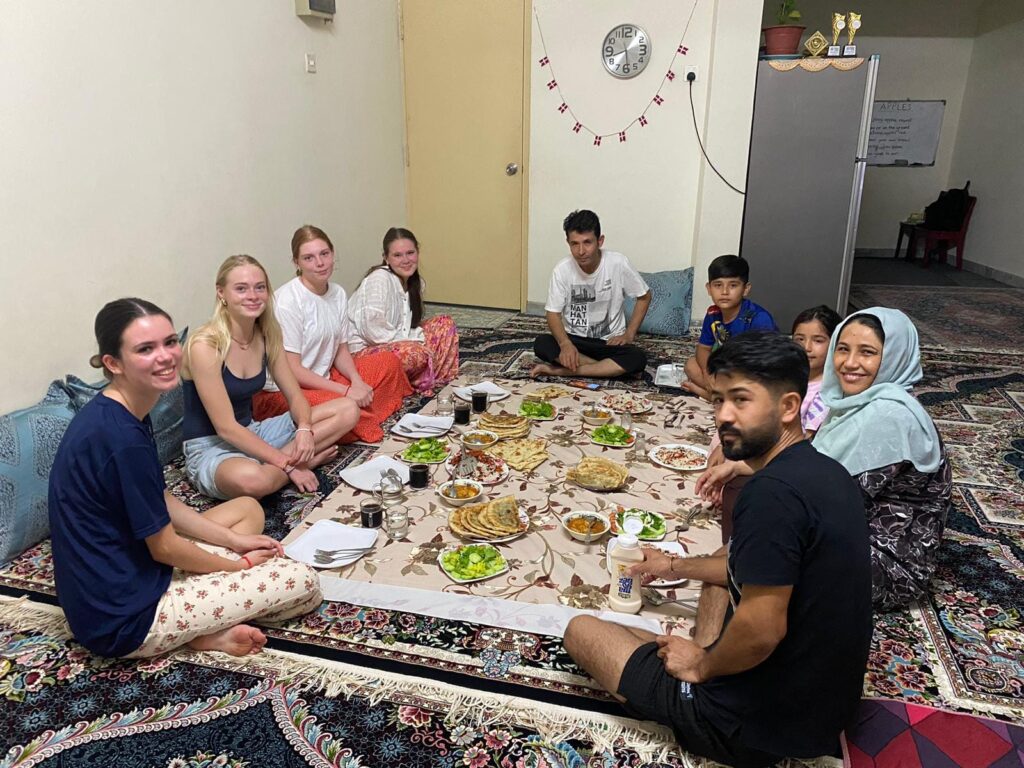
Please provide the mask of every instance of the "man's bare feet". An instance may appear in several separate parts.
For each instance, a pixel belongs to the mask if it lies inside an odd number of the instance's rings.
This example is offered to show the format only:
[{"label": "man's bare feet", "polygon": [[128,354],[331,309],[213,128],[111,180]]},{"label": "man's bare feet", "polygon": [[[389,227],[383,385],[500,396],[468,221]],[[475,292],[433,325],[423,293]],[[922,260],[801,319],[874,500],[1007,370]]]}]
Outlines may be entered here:
[{"label": "man's bare feet", "polygon": [[558,366],[554,366],[543,363],[539,363],[534,365],[530,372],[530,376],[534,378],[540,375],[559,376],[567,376],[572,374],[568,369]]},{"label": "man's bare feet", "polygon": [[266,642],[266,636],[256,627],[240,624],[208,635],[197,637],[188,643],[189,647],[197,651],[216,650],[235,656],[241,656],[259,653],[263,648]]}]

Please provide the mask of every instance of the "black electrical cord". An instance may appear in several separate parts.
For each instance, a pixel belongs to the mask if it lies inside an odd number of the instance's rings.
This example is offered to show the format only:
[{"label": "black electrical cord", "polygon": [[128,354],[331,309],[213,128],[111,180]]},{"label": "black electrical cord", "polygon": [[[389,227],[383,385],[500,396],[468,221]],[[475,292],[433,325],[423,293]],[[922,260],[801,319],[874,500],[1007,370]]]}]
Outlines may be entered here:
[{"label": "black electrical cord", "polygon": [[687,76],[689,87],[689,97],[694,128],[696,137],[701,150],[709,165],[719,178],[731,189],[741,195],[745,195],[745,193],[730,183],[718,170],[708,156],[703,145],[699,132],[696,119],[692,90],[694,81],[696,77],[691,71]]}]

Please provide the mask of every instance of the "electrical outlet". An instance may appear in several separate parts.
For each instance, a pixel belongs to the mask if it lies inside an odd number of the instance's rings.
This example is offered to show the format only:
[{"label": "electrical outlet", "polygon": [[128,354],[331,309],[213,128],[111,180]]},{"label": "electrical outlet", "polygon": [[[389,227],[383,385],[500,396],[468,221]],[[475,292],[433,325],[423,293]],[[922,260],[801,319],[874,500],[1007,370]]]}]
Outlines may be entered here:
[{"label": "electrical outlet", "polygon": [[[685,69],[685,79],[689,81],[694,81],[694,82],[698,80],[698,66],[687,66]],[[693,77],[691,79],[690,74],[692,73]]]},{"label": "electrical outlet", "polygon": [[305,72],[313,74],[317,72],[316,54],[311,53],[305,53]]}]

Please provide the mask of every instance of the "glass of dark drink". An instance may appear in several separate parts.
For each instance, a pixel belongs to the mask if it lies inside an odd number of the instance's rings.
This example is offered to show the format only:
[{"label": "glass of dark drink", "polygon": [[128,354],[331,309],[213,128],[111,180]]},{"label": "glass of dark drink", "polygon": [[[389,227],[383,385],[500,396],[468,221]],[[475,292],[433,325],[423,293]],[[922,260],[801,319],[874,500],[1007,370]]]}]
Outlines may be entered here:
[{"label": "glass of dark drink", "polygon": [[474,413],[482,413],[486,411],[488,406],[488,393],[484,392],[474,391],[472,394],[472,409]]},{"label": "glass of dark drink", "polygon": [[455,404],[454,409],[454,423],[462,425],[468,425],[470,422],[470,403],[460,401]]},{"label": "glass of dark drink", "polygon": [[409,483],[412,488],[421,489],[427,487],[429,480],[429,467],[425,464],[412,464],[409,469],[410,478]]}]

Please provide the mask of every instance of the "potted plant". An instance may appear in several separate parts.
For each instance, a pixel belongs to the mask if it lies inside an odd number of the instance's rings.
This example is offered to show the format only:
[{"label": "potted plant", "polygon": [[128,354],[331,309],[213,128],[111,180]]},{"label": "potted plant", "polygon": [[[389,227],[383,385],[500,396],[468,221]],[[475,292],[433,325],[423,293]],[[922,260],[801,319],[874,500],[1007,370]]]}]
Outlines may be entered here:
[{"label": "potted plant", "polygon": [[792,55],[797,53],[801,36],[806,27],[793,23],[801,20],[801,12],[795,8],[795,0],[781,0],[777,14],[778,25],[767,27],[763,29],[765,40],[765,54],[770,55]]}]

